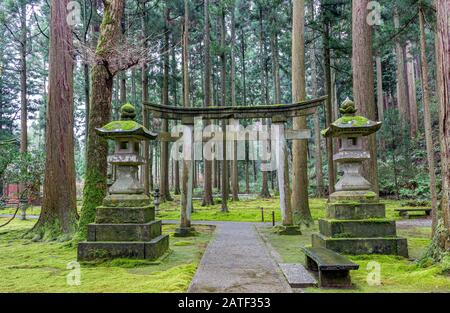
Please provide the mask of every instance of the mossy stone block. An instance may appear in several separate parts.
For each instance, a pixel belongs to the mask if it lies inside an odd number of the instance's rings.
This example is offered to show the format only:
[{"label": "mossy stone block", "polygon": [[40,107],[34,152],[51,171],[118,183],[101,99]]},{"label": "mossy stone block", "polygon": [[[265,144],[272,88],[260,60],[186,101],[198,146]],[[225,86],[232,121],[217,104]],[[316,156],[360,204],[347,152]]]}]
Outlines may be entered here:
[{"label": "mossy stone block", "polygon": [[155,209],[153,206],[139,207],[124,208],[116,207],[102,207],[97,207],[96,214],[96,218],[95,222],[98,224],[140,224],[147,223],[151,221],[155,220]]},{"label": "mossy stone block", "polygon": [[107,259],[125,258],[142,260],[145,259],[153,260],[162,256],[169,248],[169,235],[161,235],[147,242],[83,242],[78,244],[78,261],[89,261]]},{"label": "mossy stone block", "polygon": [[373,254],[392,255],[397,255],[405,257],[408,257],[407,240],[404,238],[399,237],[385,238],[333,238],[325,236],[321,234],[312,234],[312,243],[313,247],[321,247],[332,250],[339,253],[351,255]]},{"label": "mossy stone block", "polygon": [[161,235],[155,238],[150,241],[145,243],[145,259],[150,259],[150,260],[158,258],[164,254],[169,248],[169,235],[165,234],[166,235]]},{"label": "mossy stone block", "polygon": [[104,198],[103,203],[102,203],[104,207],[116,207],[120,208],[127,207],[145,207],[151,205],[151,200],[148,196],[141,194],[111,194]]},{"label": "mossy stone block", "polygon": [[155,221],[144,224],[92,224],[88,225],[88,241],[128,241],[132,242],[137,241],[149,241],[156,237],[160,235],[162,230],[161,221]]},{"label": "mossy stone block", "polygon": [[365,238],[388,237],[396,237],[396,226],[394,221],[382,219],[376,220],[350,220],[346,221],[342,220],[331,220],[319,219],[319,225],[320,233],[326,236],[336,238]]},{"label": "mossy stone block", "polygon": [[378,203],[350,203],[346,204],[342,203],[341,204],[337,203],[338,204],[329,204],[327,207],[327,218],[334,219],[353,220],[351,219],[357,220],[364,219],[381,218],[385,218],[385,205]]},{"label": "mossy stone block", "polygon": [[95,260],[120,258],[141,259],[145,259],[145,246],[144,242],[83,242],[78,244],[78,261],[90,261]]}]

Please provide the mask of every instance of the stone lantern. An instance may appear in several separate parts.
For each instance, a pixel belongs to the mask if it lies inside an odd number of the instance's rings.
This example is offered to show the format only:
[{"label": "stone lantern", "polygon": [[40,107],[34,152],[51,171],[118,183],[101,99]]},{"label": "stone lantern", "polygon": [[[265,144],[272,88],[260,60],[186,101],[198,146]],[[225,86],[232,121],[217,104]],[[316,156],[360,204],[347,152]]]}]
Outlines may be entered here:
[{"label": "stone lantern", "polygon": [[378,195],[373,191],[373,186],[361,174],[362,162],[370,159],[370,153],[365,150],[363,143],[364,138],[378,131],[383,123],[369,120],[365,117],[356,115],[357,111],[353,102],[349,98],[342,103],[340,110],[342,117],[332,123],[330,127],[321,133],[326,137],[338,138],[340,144],[338,153],[333,158],[339,165],[339,170],[344,173],[335,186],[335,192],[331,194],[327,208],[327,218],[319,220],[320,234],[313,234],[312,241],[314,246],[324,247],[345,254],[386,254],[399,255],[407,257],[408,253],[406,239],[397,237],[395,221],[386,219],[385,210],[385,205],[380,203]]},{"label": "stone lantern", "polygon": [[95,223],[88,225],[88,241],[80,243],[78,247],[78,260],[89,260],[101,258],[121,258],[154,259],[162,255],[168,248],[169,239],[168,235],[161,235],[161,221],[155,221],[155,208],[151,204],[151,198],[144,193],[144,187],[139,178],[139,166],[145,164],[144,158],[140,154],[140,143],[145,140],[154,140],[157,136],[138,123],[134,119],[136,115],[134,105],[126,104],[120,108],[120,120],[112,122],[96,130],[99,136],[115,141],[114,154],[108,157],[108,162],[115,170],[109,190],[109,194],[104,198],[102,206],[97,207]]}]

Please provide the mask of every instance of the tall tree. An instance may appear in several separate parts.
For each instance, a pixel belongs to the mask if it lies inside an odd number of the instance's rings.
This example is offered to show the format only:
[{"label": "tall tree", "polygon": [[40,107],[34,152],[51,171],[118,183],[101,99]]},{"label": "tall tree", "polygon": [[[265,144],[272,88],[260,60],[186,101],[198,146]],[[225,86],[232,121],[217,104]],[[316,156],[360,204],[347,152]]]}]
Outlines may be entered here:
[{"label": "tall tree", "polygon": [[[326,127],[330,127],[330,126],[333,121],[333,113],[332,90],[331,67],[331,51],[330,44],[331,40],[330,35],[330,22],[328,4],[326,0],[322,0],[322,4],[323,42],[323,50],[324,62],[325,86],[326,92],[328,96],[326,102]],[[335,167],[333,157],[333,138],[327,138],[326,141],[327,158],[328,172],[328,192],[329,194],[333,193],[335,189],[336,177]]]},{"label": "tall tree", "polygon": [[[353,52],[352,59],[353,81],[353,94],[356,107],[361,115],[373,120],[376,120],[375,111],[374,79],[373,64],[372,39],[372,26],[367,22],[368,6],[369,0],[363,0],[359,1],[353,1],[352,16],[352,34]],[[368,148],[370,152],[370,160],[364,164],[363,169],[366,178],[370,181],[375,192],[378,193],[377,150],[375,133],[368,137]]]},{"label": "tall tree", "polygon": [[[169,9],[166,4],[164,11],[164,42],[163,65],[163,76],[162,99],[162,103],[165,107],[169,105],[169,54],[170,50],[169,29],[169,21],[170,15]],[[160,197],[161,201],[171,201],[173,200],[170,194],[169,181],[169,145],[168,141],[161,141],[160,171]],[[168,132],[168,119],[162,119],[161,124],[161,132]]]},{"label": "tall tree", "polygon": [[[407,79],[405,71],[405,65],[404,48],[401,40],[400,35],[397,35],[395,42],[395,49],[397,65],[397,99],[398,107],[402,121],[404,126],[406,126],[409,119],[409,107],[408,92]],[[396,31],[400,32],[400,18],[397,5],[394,9],[394,26]]]},{"label": "tall tree", "polygon": [[409,111],[410,113],[409,117],[410,123],[410,132],[411,138],[416,138],[418,131],[418,109],[417,104],[416,85],[415,70],[414,57],[412,53],[412,45],[410,41],[408,41],[405,46],[406,60],[406,69],[408,88]]},{"label": "tall tree", "polygon": [[[315,148],[314,152],[315,158],[315,165],[316,187],[316,197],[323,197],[325,193],[324,192],[323,180],[322,161],[321,132],[320,123],[320,119],[319,110],[317,110],[314,115],[314,132]],[[310,55],[311,77],[312,96],[317,98],[318,94],[317,71],[316,56],[316,47],[315,40],[316,32],[314,27],[311,32],[311,36],[312,44]],[[311,23],[314,23],[315,19],[315,14],[314,1],[310,1],[310,5]]]},{"label": "tall tree", "polygon": [[116,57],[118,46],[121,39],[122,32],[121,23],[123,12],[123,0],[103,0],[104,9],[103,20],[100,29],[100,34],[96,52],[96,62],[92,69],[92,87],[90,104],[91,108],[89,118],[89,131],[88,135],[85,182],[83,194],[83,202],[79,226],[78,235],[79,239],[85,238],[87,234],[87,225],[94,221],[95,215],[96,207],[100,205],[106,194],[107,188],[107,160],[108,146],[106,140],[100,137],[96,134],[95,129],[103,126],[109,122],[111,118],[111,111],[113,87],[114,78],[118,72],[131,65],[125,60],[118,61]]},{"label": "tall tree", "polygon": [[[231,74],[230,72],[231,80],[231,98],[232,106],[237,106],[236,97],[236,62],[235,55],[236,37],[235,6],[234,2],[231,7]],[[239,190],[239,182],[238,161],[237,159],[238,155],[237,150],[237,141],[233,141],[233,146],[232,174],[231,176],[232,180],[232,195],[233,201],[239,201],[239,196],[238,198]]]},{"label": "tall tree", "polygon": [[441,144],[442,180],[441,211],[439,215],[438,225],[433,236],[433,241],[441,252],[450,250],[450,18],[450,0],[440,0],[435,2],[437,13],[436,46],[437,84],[437,92],[440,111],[439,117],[440,139]]},{"label": "tall tree", "polygon": [[[307,140],[294,140],[292,151],[293,155],[292,184],[292,196],[291,200],[294,217],[301,223],[308,225],[313,222],[309,206],[308,185]],[[294,103],[306,100],[305,63],[305,40],[304,36],[305,14],[305,5],[304,0],[293,0],[292,27],[292,99]],[[307,124],[306,117],[298,117],[294,119],[294,129],[298,130],[307,128]]]},{"label": "tall tree", "polygon": [[51,7],[50,41],[49,60],[49,85],[46,130],[46,157],[44,189],[42,208],[39,219],[33,230],[39,238],[52,239],[62,235],[71,236],[75,230],[77,219],[75,178],[74,145],[74,138],[73,129],[74,125],[73,108],[73,56],[72,31],[66,21],[68,0],[52,0]]},{"label": "tall tree", "polygon": [[[209,4],[209,0],[205,0],[204,5],[204,106],[207,107],[211,105],[211,81],[212,77],[211,62],[211,40],[210,21]],[[205,158],[204,161],[204,189],[202,205],[205,206],[213,204],[212,187],[212,161]],[[205,122],[206,126],[210,124],[209,120]]]},{"label": "tall tree", "polygon": [[[152,165],[153,159],[151,155],[150,143],[146,140],[143,145],[144,147],[143,151],[145,164],[143,166],[143,172],[142,170],[144,188],[144,192],[148,195],[153,188],[152,169]],[[148,43],[148,33],[147,29],[148,25],[148,17],[146,5],[149,0],[142,0],[140,1],[142,15],[141,20],[141,31],[143,42],[144,47],[147,47]],[[142,99],[143,103],[149,103],[149,90],[148,67],[148,63],[144,61],[141,68]],[[142,119],[144,127],[149,128],[149,121],[148,112],[145,106],[143,104],[142,109]]]},{"label": "tall tree", "polygon": [[[265,37],[264,20],[263,22],[264,14],[264,7],[261,1],[259,4],[259,22],[260,34],[259,38],[260,54],[260,61],[261,67],[260,71],[261,83],[261,95],[262,103],[265,105],[269,104],[267,83],[268,85],[267,70],[267,56],[265,44]],[[262,171],[262,184],[260,196],[263,198],[270,198],[271,196],[269,191],[268,182],[268,171]],[[262,118],[262,125],[266,124],[266,120]]]},{"label": "tall tree", "polygon": [[420,35],[421,57],[421,66],[423,97],[424,123],[427,155],[429,179],[430,179],[430,191],[432,203],[432,224],[433,234],[436,230],[437,224],[437,204],[436,181],[433,138],[430,105],[429,69],[428,61],[426,53],[426,42],[425,23],[424,10],[422,5],[419,10]]},{"label": "tall tree", "polygon": [[[226,33],[225,8],[222,2],[219,14],[220,36],[220,45],[221,75],[221,106],[226,107],[226,94],[227,96],[226,85],[227,81],[226,68],[227,63],[226,60]],[[228,202],[229,192],[228,188],[229,184],[228,170],[227,149],[226,134],[227,120],[223,120],[222,123],[223,140],[222,155],[223,157],[221,171],[221,190],[222,194],[221,211],[224,212],[228,212]]]}]

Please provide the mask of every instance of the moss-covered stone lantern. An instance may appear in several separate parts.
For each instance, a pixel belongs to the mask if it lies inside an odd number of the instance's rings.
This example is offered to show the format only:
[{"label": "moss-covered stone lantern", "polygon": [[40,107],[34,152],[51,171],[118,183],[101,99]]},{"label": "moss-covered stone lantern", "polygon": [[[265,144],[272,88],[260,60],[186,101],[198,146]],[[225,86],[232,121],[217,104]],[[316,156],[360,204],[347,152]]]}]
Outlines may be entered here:
[{"label": "moss-covered stone lantern", "polygon": [[364,149],[363,141],[365,137],[373,134],[381,128],[382,123],[369,120],[365,117],[356,115],[357,111],[353,102],[349,98],[342,103],[340,110],[342,117],[332,123],[330,127],[321,133],[326,137],[339,138],[340,147],[338,153],[334,155],[334,159],[339,165],[339,170],[344,173],[335,186],[335,192],[331,194],[327,208],[327,218],[319,220],[320,234],[313,234],[312,240],[313,246],[323,247],[345,254],[388,254],[406,256],[408,255],[406,239],[397,237],[395,221],[386,219],[385,210],[385,205],[380,203],[378,195],[373,191],[373,186],[361,174],[362,162],[370,158],[370,153]]},{"label": "moss-covered stone lantern", "polygon": [[162,255],[168,248],[169,239],[167,235],[161,235],[161,221],[155,221],[155,208],[151,204],[151,198],[144,193],[144,187],[139,178],[139,166],[146,163],[140,153],[140,145],[143,140],[155,140],[157,135],[152,133],[134,120],[136,115],[134,105],[126,104],[120,108],[120,120],[111,122],[103,127],[96,130],[98,135],[115,142],[114,154],[108,157],[108,161],[116,170],[109,190],[109,194],[104,198],[102,206],[97,208],[95,223],[88,225],[88,241],[80,243],[78,247],[78,260],[89,260],[103,258],[109,259],[117,258],[154,259]]}]

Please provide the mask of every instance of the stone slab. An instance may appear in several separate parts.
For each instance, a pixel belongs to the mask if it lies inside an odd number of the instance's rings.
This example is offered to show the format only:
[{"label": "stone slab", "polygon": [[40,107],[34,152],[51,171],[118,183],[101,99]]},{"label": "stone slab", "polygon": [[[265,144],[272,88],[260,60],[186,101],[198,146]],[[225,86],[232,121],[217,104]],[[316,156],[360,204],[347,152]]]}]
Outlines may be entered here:
[{"label": "stone slab", "polygon": [[140,224],[147,223],[155,219],[155,209],[153,206],[139,207],[124,208],[116,207],[106,207],[102,206],[97,208],[96,213],[96,218],[95,222],[98,224]]},{"label": "stone slab", "polygon": [[351,255],[372,254],[395,255],[406,257],[408,257],[407,240],[404,238],[399,237],[387,238],[332,238],[319,234],[312,234],[312,243],[313,247],[321,247],[332,250],[339,253]]},{"label": "stone slab", "polygon": [[384,219],[374,220],[350,220],[346,221],[342,220],[333,220],[319,219],[319,225],[320,233],[326,236],[336,238],[366,238],[389,237],[396,237],[396,226],[394,221]]},{"label": "stone slab", "polygon": [[148,196],[141,194],[110,194],[104,198],[102,204],[106,207],[116,207],[120,208],[127,207],[145,207],[151,205],[151,200]]},{"label": "stone slab", "polygon": [[356,219],[354,220],[377,218],[385,218],[385,205],[378,203],[349,203],[347,204],[329,204],[327,207],[327,218],[334,219],[340,219],[347,220]]},{"label": "stone slab", "polygon": [[132,259],[146,259],[153,260],[163,255],[167,251],[169,244],[169,235],[162,235],[148,242],[82,242],[78,244],[78,261],[89,261],[103,259],[127,258]]},{"label": "stone slab", "polygon": [[149,223],[143,224],[88,224],[88,241],[125,241],[129,242],[142,241],[149,241],[158,236],[161,235],[162,229],[161,221],[154,221]]},{"label": "stone slab", "polygon": [[302,264],[297,264],[283,263],[279,265],[289,284],[293,288],[298,288],[317,287],[317,280],[306,270]]}]

